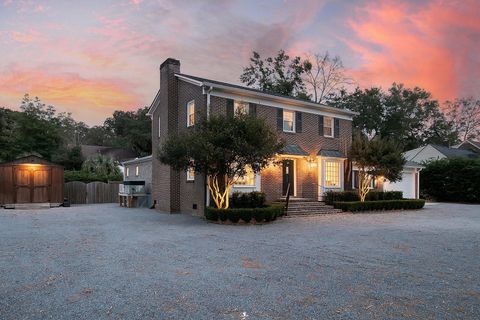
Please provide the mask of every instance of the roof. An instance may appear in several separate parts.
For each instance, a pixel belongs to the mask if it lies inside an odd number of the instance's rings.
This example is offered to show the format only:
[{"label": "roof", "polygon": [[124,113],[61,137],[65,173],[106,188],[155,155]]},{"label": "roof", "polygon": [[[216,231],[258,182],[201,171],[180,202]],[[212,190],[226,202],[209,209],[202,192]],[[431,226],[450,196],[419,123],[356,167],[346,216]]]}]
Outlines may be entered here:
[{"label": "roof", "polygon": [[317,154],[318,155],[324,157],[330,157],[341,158],[345,158],[345,157],[341,152],[337,150],[322,149],[321,148]]},{"label": "roof", "polygon": [[142,158],[137,158],[130,160],[129,160],[122,162],[123,165],[128,164],[134,164],[138,163],[147,162],[152,160],[152,155],[148,155],[150,156],[140,157]]},{"label": "roof", "polygon": [[262,96],[271,99],[281,100],[283,102],[298,105],[306,106],[311,108],[315,108],[321,110],[351,117],[359,113],[346,109],[342,109],[321,104],[310,101],[288,96],[283,95],[271,92],[268,92],[252,88],[229,83],[204,78],[181,73],[176,73],[176,76],[181,79],[188,80],[193,83],[197,85],[208,86],[206,87],[228,88],[238,90],[244,93],[248,92],[257,96]]},{"label": "roof", "polygon": [[471,151],[463,149],[451,148],[445,146],[435,145],[430,145],[448,158],[456,157],[475,158],[479,156],[475,153]]},{"label": "roof", "polygon": [[286,145],[280,152],[280,154],[284,155],[303,156],[308,156],[309,154],[297,145],[296,144],[292,144],[290,145]]},{"label": "roof", "polygon": [[51,162],[43,158],[43,157],[36,153],[30,153],[32,154],[27,154],[16,158],[15,160],[3,163],[0,164],[0,166],[4,166],[22,164],[40,164],[44,165],[62,167],[62,166]]},{"label": "roof", "polygon": [[416,162],[412,161],[406,161],[404,165],[404,167],[417,168],[424,168],[424,166]]},{"label": "roof", "polygon": [[464,141],[455,147],[457,148],[461,147],[463,145],[468,143],[469,144],[475,148],[479,149],[480,151],[480,142],[478,141],[468,140],[466,140]]}]

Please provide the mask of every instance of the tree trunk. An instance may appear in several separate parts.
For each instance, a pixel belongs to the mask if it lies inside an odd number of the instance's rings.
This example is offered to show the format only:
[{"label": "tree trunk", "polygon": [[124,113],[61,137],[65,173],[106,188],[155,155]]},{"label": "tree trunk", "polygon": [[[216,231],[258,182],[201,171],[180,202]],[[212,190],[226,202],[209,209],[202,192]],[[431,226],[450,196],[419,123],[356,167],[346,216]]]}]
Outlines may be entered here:
[{"label": "tree trunk", "polygon": [[365,172],[366,171],[359,170],[359,193],[360,201],[363,202],[365,201],[366,196],[370,190],[371,179],[370,175]]},{"label": "tree trunk", "polygon": [[229,196],[230,190],[233,184],[232,180],[225,176],[219,177],[217,175],[213,176],[209,176],[207,181],[207,185],[211,196],[217,208],[226,209],[229,207]]}]

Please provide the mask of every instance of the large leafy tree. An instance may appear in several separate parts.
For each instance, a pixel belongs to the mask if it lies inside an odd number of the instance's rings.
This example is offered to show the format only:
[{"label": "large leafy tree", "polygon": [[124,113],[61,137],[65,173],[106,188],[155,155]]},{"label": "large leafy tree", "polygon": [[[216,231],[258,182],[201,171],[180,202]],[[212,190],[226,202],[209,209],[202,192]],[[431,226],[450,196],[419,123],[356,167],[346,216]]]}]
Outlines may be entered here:
[{"label": "large leafy tree", "polygon": [[377,137],[390,138],[400,143],[403,150],[411,149],[427,143],[433,143],[447,145],[454,144],[457,140],[457,135],[452,125],[441,112],[437,101],[431,98],[430,93],[418,87],[411,89],[395,83],[385,92],[379,88],[357,89],[351,93],[341,92],[332,97],[329,102],[333,106],[349,109],[360,113],[354,117],[353,123],[356,130],[361,132],[371,138]]},{"label": "large leafy tree", "polygon": [[126,146],[130,147],[141,156],[151,154],[151,120],[147,114],[148,110],[148,106],[134,111],[115,111],[112,116],[105,120],[103,128],[105,134],[113,138],[109,141],[116,146]]},{"label": "large leafy tree", "polygon": [[401,174],[405,160],[398,146],[390,140],[386,139],[382,139],[378,137],[371,140],[357,133],[353,140],[350,152],[350,159],[357,166],[359,174],[359,195],[361,202],[365,201],[366,196],[370,190],[371,179],[374,177],[383,177],[393,182],[401,180]]},{"label": "large leafy tree", "polygon": [[283,147],[283,143],[273,129],[265,123],[264,119],[251,116],[238,114],[234,117],[214,116],[197,124],[189,130],[168,137],[159,150],[159,160],[163,163],[169,165],[176,170],[188,170],[192,168],[198,173],[206,174],[208,180],[207,183],[210,194],[217,208],[229,208],[229,192],[236,179],[245,176],[248,166],[256,173],[267,166],[271,160]]},{"label": "large leafy tree", "polygon": [[276,56],[263,59],[258,52],[253,51],[249,66],[245,67],[240,77],[241,82],[248,86],[256,88],[260,90],[299,98],[308,99],[308,95],[306,89],[302,76],[304,72],[304,66],[300,57],[297,56],[292,58],[286,54],[284,50],[280,50]]}]

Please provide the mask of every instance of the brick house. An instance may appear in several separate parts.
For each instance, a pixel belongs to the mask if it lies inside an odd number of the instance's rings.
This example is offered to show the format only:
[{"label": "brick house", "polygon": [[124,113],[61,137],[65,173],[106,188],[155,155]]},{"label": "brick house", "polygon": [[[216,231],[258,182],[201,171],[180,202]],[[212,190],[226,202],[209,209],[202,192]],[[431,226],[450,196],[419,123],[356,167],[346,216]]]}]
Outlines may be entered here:
[{"label": "brick house", "polygon": [[266,93],[258,90],[184,74],[180,73],[180,61],[170,58],[160,65],[160,88],[149,110],[149,114],[152,118],[152,198],[156,203],[159,210],[170,212],[185,212],[201,215],[209,197],[206,186],[206,176],[192,172],[177,172],[157,160],[158,148],[167,136],[184,130],[193,125],[200,115],[223,114],[234,114],[238,109],[265,119],[267,123],[277,130],[287,144],[278,157],[280,165],[273,165],[265,169],[259,175],[249,174],[234,186],[233,191],[261,191],[266,193],[267,201],[275,201],[285,195],[290,183],[290,196],[315,200],[321,200],[325,190],[342,190],[351,184],[348,172],[347,152],[351,146],[352,136],[352,117],[356,114],[352,111],[335,108],[289,97]]}]

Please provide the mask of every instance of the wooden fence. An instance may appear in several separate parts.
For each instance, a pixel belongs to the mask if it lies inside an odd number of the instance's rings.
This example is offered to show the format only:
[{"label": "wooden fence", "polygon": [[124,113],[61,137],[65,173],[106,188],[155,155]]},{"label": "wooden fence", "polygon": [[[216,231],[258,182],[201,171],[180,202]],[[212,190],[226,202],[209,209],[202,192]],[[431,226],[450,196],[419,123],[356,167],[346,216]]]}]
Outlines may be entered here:
[{"label": "wooden fence", "polygon": [[120,182],[111,182],[107,183],[101,182],[93,182],[87,183],[74,181],[65,183],[65,197],[68,198],[71,204],[82,204],[105,203],[116,203],[118,199],[119,186]]}]

